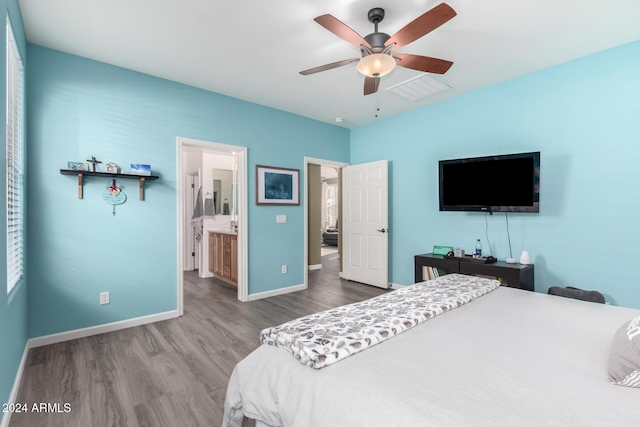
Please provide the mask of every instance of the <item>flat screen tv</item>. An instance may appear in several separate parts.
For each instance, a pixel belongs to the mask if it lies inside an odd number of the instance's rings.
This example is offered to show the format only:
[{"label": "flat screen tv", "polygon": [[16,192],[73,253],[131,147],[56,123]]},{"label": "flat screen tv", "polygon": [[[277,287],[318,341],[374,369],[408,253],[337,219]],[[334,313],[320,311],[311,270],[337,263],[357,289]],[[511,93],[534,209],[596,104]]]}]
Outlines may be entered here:
[{"label": "flat screen tv", "polygon": [[540,175],[540,152],[524,153],[439,161],[439,195],[440,211],[467,211],[539,213]]}]

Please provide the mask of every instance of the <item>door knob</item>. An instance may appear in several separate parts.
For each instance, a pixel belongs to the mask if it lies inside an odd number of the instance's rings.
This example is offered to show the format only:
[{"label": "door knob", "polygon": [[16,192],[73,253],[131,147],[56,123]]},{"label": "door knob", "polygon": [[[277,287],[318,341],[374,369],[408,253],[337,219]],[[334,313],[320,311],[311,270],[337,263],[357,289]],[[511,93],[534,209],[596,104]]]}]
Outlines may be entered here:
[{"label": "door knob", "polygon": [[385,233],[389,230],[382,228],[384,229],[382,229],[375,230],[382,233]]}]

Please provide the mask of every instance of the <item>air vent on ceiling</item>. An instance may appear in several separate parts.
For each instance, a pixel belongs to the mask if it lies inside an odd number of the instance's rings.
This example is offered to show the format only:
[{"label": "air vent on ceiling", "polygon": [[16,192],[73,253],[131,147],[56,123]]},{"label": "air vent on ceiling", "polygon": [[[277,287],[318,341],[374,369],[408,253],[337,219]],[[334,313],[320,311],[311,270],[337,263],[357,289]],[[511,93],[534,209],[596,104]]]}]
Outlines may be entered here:
[{"label": "air vent on ceiling", "polygon": [[453,88],[450,85],[428,74],[423,74],[385,89],[397,95],[409,100],[414,101],[422,99]]}]

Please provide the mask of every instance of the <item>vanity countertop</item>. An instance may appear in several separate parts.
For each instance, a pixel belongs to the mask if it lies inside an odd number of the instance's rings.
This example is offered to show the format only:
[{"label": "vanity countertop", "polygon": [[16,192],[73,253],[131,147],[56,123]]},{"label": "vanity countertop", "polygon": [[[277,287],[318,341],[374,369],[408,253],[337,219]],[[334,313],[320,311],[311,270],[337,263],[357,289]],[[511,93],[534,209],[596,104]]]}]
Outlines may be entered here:
[{"label": "vanity countertop", "polygon": [[222,234],[233,235],[237,235],[237,232],[227,227],[223,228],[215,229],[209,229],[208,232],[214,234]]}]

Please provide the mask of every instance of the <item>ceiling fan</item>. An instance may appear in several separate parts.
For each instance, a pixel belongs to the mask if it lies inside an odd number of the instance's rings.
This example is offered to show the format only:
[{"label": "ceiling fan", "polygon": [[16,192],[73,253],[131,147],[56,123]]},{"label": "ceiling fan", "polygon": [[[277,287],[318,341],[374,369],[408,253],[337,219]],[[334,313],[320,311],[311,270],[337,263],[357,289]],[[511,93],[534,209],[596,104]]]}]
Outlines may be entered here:
[{"label": "ceiling fan", "polygon": [[364,95],[375,93],[378,89],[380,78],[393,70],[396,65],[416,70],[430,73],[443,74],[452,66],[454,62],[435,58],[410,54],[392,53],[392,51],[408,44],[422,37],[445,23],[456,16],[456,12],[446,3],[441,3],[409,23],[392,36],[378,31],[378,24],[383,20],[385,12],[383,8],[372,8],[368,14],[368,20],[374,24],[374,32],[363,38],[352,29],[328,13],[313,19],[319,24],[336,35],[360,49],[362,54],[362,58],[351,58],[302,71],[299,74],[307,75],[329,70],[357,62],[357,70],[365,76],[364,89]]}]

